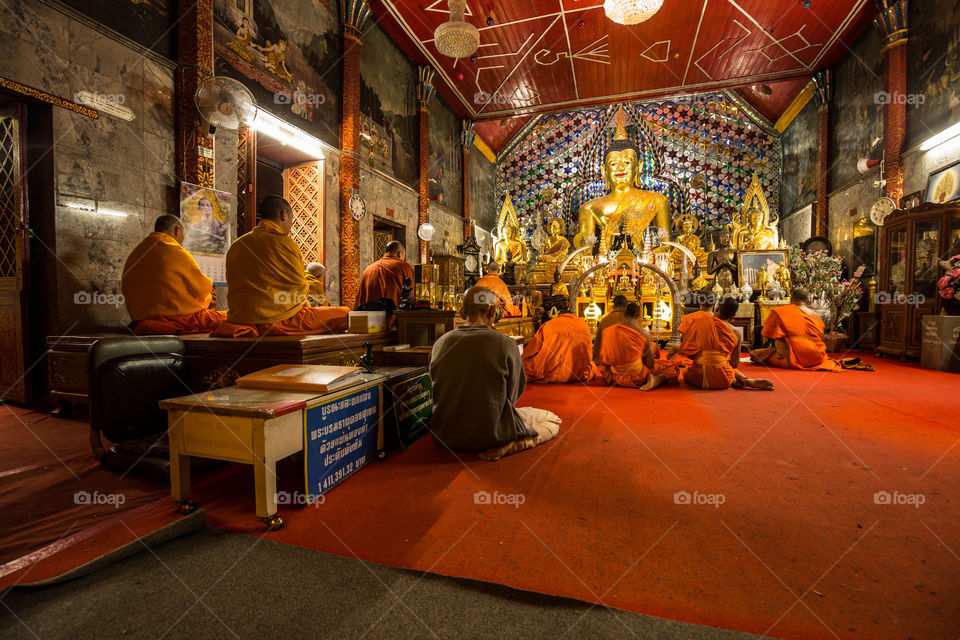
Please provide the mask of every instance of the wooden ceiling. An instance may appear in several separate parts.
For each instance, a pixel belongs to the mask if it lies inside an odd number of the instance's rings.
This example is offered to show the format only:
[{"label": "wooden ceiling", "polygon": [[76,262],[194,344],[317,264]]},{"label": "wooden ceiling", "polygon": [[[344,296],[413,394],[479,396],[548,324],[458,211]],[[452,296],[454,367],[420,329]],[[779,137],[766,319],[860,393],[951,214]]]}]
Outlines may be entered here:
[{"label": "wooden ceiling", "polygon": [[[432,39],[435,27],[448,20],[447,0],[373,0],[374,17],[415,62],[429,64],[438,70],[437,89],[461,117],[498,122],[509,117],[562,110],[607,103],[735,88],[771,120],[776,120],[814,72],[838,61],[870,22],[875,11],[871,0],[811,0],[808,8],[802,0],[665,0],[662,9],[647,22],[628,28],[605,18],[602,0],[467,0],[467,20],[480,29],[480,45],[475,61],[447,58],[438,52]],[[507,123],[521,125],[528,118],[511,118]]]}]

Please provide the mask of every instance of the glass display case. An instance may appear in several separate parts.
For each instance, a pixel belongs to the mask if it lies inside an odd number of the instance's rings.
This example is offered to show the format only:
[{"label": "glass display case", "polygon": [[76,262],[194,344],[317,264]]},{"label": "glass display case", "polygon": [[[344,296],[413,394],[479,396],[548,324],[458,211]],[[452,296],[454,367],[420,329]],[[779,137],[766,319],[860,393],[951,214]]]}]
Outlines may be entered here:
[{"label": "glass display case", "polygon": [[879,353],[904,357],[918,357],[921,349],[921,325],[923,316],[939,314],[944,303],[937,290],[937,281],[944,273],[939,261],[955,254],[960,247],[960,206],[953,204],[941,205],[929,203],[918,208],[907,210],[897,210],[887,217],[881,231],[881,248],[879,258],[880,281],[875,299],[880,321],[875,350]]}]

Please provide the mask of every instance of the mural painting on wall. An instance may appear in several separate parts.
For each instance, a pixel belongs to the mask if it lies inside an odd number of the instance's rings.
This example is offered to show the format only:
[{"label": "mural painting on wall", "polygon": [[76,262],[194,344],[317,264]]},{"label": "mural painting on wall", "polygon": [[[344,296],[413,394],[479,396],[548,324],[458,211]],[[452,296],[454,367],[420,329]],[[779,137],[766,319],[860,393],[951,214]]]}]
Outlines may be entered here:
[{"label": "mural painting on wall", "polygon": [[170,59],[176,59],[175,43],[176,31],[176,0],[114,0],[107,2],[100,0],[64,0],[65,4],[79,11],[93,20]]},{"label": "mural painting on wall", "polygon": [[415,67],[378,26],[374,26],[365,33],[360,59],[361,88],[360,97],[360,158],[370,166],[406,184],[413,185],[417,179],[416,143],[417,139],[416,94],[417,73]]},{"label": "mural painting on wall", "polygon": [[458,214],[462,212],[462,156],[460,142],[460,120],[438,95],[431,102],[429,124],[429,141],[430,153],[428,174],[429,178],[429,192],[430,198],[446,208]]},{"label": "mural painting on wall", "polygon": [[857,169],[858,158],[880,159],[883,151],[885,112],[883,94],[885,90],[884,69],[880,38],[875,29],[868,29],[856,44],[851,52],[836,69],[833,86],[834,98],[831,110],[834,115],[832,128],[830,181],[831,187],[835,189],[860,175]]},{"label": "mural painting on wall", "polygon": [[471,217],[481,228],[489,230],[495,229],[498,213],[496,190],[496,171],[494,163],[490,162],[478,149],[474,148],[470,154],[470,189]]},{"label": "mural painting on wall", "polygon": [[[722,93],[662,101],[640,102],[627,106],[642,121],[658,148],[642,148],[643,188],[665,193],[670,200],[674,220],[680,215],[683,206],[700,221],[706,233],[725,225],[739,208],[755,171],[773,211],[779,211],[780,137],[769,123],[747,113]],[[601,134],[605,145],[613,138],[613,123],[602,134],[598,130],[607,113],[603,108],[549,115],[532,121],[497,158],[497,198],[509,191],[522,226],[530,225],[538,211],[544,219],[557,210],[565,217],[569,234],[577,228],[577,209],[584,200],[602,196],[606,190],[601,176],[602,153],[592,159],[592,165],[586,166],[585,150]],[[638,126],[632,122],[625,127],[631,139],[637,139]],[[659,176],[649,175],[651,164],[659,165]]]},{"label": "mural painting on wall", "polygon": [[908,41],[907,71],[908,105],[907,121],[908,133],[906,148],[918,144],[960,120],[960,0],[949,0],[945,2],[910,2],[909,9],[910,37]]},{"label": "mural painting on wall", "polygon": [[[259,106],[334,146],[339,144],[339,98],[341,81],[338,61],[342,47],[337,4],[331,0],[317,0],[309,3],[287,2],[280,0],[215,0],[214,34],[216,58],[216,74],[229,76],[241,81],[251,90]],[[242,3],[246,10],[238,8]]]},{"label": "mural painting on wall", "polygon": [[782,158],[781,211],[784,216],[816,199],[817,177],[817,106],[812,98],[800,112],[782,135]]}]

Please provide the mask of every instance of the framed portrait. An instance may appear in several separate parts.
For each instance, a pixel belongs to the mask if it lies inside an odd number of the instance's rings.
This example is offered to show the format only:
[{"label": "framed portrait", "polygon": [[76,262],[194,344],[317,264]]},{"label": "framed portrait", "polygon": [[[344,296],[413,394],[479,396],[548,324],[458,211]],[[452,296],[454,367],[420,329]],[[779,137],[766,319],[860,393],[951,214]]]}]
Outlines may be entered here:
[{"label": "framed portrait", "polygon": [[923,191],[921,190],[905,196],[901,199],[900,208],[906,210],[913,209],[921,204],[922,200]]},{"label": "framed portrait", "polygon": [[763,270],[768,274],[768,282],[772,281],[772,276],[781,263],[788,261],[788,251],[782,250],[741,251],[738,258],[739,286],[748,283],[752,289],[757,289],[758,274]]},{"label": "framed portrait", "polygon": [[180,216],[185,232],[183,247],[193,255],[204,274],[214,280],[214,284],[225,284],[225,256],[231,240],[229,219],[232,201],[232,194],[188,183],[181,182]]},{"label": "framed portrait", "polygon": [[951,202],[960,198],[960,161],[957,161],[952,164],[942,168],[932,171],[928,178],[926,193],[926,202],[943,203]]}]

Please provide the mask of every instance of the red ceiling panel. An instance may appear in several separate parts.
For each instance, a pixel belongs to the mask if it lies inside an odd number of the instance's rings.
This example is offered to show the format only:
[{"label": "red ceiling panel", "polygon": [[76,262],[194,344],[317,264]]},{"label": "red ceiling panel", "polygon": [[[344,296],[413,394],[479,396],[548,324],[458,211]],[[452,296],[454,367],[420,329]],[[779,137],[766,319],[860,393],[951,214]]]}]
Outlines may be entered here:
[{"label": "red ceiling panel", "polygon": [[[417,63],[427,63],[438,69],[438,90],[461,116],[483,120],[612,102],[741,87],[745,96],[774,121],[800,88],[815,71],[837,61],[868,23],[874,10],[870,0],[813,0],[809,9],[797,0],[666,0],[661,10],[647,22],[628,28],[605,18],[602,0],[467,0],[468,21],[480,28],[481,42],[474,61],[449,59],[438,52],[432,40],[435,27],[448,20],[447,0],[372,0],[375,18]],[[771,95],[752,95],[748,87],[757,84],[778,85]],[[493,96],[488,102],[476,97]]]}]

